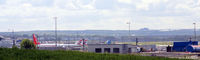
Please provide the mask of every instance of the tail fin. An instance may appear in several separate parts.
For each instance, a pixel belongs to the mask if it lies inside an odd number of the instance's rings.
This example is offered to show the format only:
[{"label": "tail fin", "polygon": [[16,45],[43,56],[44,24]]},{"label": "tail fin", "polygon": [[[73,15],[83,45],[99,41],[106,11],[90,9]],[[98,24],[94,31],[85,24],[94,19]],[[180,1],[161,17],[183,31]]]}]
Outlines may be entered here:
[{"label": "tail fin", "polygon": [[80,41],[76,41],[75,44],[78,45],[80,44],[82,40],[78,40]]},{"label": "tail fin", "polygon": [[87,45],[86,41],[88,40],[84,40],[84,43],[83,40],[79,40],[78,42],[77,40],[77,45],[84,46],[82,45]]},{"label": "tail fin", "polygon": [[111,40],[108,40],[104,43],[107,44],[111,44],[112,43]]},{"label": "tail fin", "polygon": [[36,45],[40,44],[37,39],[34,33],[33,36],[33,41],[35,42],[32,42]]}]

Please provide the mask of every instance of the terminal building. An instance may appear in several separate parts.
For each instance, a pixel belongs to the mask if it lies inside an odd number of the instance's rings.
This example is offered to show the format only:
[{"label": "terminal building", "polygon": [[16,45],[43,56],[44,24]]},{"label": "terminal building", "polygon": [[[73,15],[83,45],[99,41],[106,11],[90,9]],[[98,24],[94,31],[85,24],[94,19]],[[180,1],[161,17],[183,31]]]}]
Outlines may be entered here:
[{"label": "terminal building", "polygon": [[140,48],[135,45],[125,44],[88,44],[88,49],[87,47],[88,51],[89,52],[102,53],[119,53],[123,54],[132,53],[139,52],[140,50]]}]

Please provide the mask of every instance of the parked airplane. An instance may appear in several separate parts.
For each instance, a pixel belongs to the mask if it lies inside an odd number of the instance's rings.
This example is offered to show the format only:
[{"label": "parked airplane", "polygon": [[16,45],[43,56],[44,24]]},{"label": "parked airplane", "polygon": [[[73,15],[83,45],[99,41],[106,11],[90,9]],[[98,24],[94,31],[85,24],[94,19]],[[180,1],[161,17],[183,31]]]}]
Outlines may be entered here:
[{"label": "parked airplane", "polygon": [[34,33],[33,35],[33,43],[38,47],[57,47],[55,46],[60,47],[74,47],[83,46],[83,44],[86,45],[86,41],[88,40],[84,40],[84,44],[83,41],[83,40],[76,41],[75,44],[61,44],[59,43],[55,44],[57,43],[52,43],[48,44],[48,43],[43,44],[39,42],[38,41]]},{"label": "parked airplane", "polygon": [[104,43],[107,44],[112,44],[111,40],[108,40]]}]

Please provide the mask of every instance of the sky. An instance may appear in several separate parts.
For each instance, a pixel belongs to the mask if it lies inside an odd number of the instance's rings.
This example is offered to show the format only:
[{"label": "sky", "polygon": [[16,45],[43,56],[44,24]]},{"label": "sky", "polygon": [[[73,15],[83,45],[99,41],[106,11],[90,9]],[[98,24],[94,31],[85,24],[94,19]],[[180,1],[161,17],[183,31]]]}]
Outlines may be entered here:
[{"label": "sky", "polygon": [[0,28],[1,26],[0,32],[3,32],[10,31],[13,29],[17,31],[21,31],[42,30],[54,30],[54,25],[55,21],[53,17],[58,17],[58,30],[127,30],[128,26],[127,22],[131,22],[131,30],[135,30],[143,28],[156,29],[189,29],[193,28],[193,23],[196,22],[197,26],[197,28],[200,28],[200,0],[0,0]]}]

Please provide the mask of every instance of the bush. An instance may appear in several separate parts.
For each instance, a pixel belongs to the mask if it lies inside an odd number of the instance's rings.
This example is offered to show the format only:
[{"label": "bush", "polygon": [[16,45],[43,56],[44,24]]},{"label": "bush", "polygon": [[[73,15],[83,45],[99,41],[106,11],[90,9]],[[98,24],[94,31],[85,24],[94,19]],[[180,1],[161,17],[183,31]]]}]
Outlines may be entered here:
[{"label": "bush", "polygon": [[33,42],[28,39],[23,39],[25,40],[22,40],[21,44],[20,42],[21,49],[35,49],[36,47]]},{"label": "bush", "polygon": [[16,46],[12,46],[12,49],[20,49]]}]

